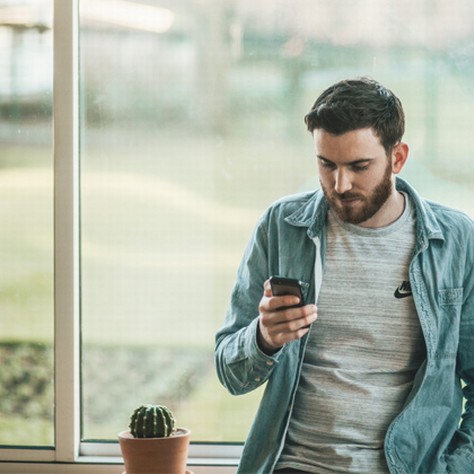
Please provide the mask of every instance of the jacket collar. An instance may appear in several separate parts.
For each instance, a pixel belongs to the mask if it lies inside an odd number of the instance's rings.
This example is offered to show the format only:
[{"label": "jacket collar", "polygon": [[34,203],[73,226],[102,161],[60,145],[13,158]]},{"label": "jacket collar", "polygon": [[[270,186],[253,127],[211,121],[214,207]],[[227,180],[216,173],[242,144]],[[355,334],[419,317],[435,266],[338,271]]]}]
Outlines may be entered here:
[{"label": "jacket collar", "polygon": [[[438,239],[445,240],[436,216],[426,200],[422,199],[416,191],[408,182],[398,176],[396,179],[396,189],[407,193],[414,203],[417,221],[417,244],[422,247],[426,247],[429,239]],[[328,204],[321,190],[317,190],[305,201],[303,205],[284,220],[290,224],[299,227],[307,227],[309,237],[313,238],[320,233],[326,222],[327,213],[329,208]]]},{"label": "jacket collar", "polygon": [[327,214],[329,207],[322,190],[318,189],[294,212],[285,218],[285,221],[292,225],[299,227],[307,227],[309,237],[313,238],[319,234],[325,224]]},{"label": "jacket collar", "polygon": [[397,177],[396,180],[396,189],[407,193],[414,203],[417,222],[416,226],[417,232],[417,246],[420,248],[425,248],[428,244],[428,240],[433,239],[445,240],[444,236],[435,213],[427,200],[421,198],[414,188],[406,181],[404,179]]}]

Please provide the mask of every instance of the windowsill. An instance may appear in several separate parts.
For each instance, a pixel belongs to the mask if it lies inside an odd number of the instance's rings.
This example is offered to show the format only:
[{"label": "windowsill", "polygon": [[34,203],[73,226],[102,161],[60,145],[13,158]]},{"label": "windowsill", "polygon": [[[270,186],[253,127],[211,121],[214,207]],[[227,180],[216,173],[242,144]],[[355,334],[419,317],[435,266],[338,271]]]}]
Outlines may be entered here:
[{"label": "windowsill", "polygon": [[[27,474],[78,474],[82,473],[95,474],[121,474],[125,471],[118,443],[105,443],[83,442],[81,446],[81,453],[75,462],[55,461],[55,449],[4,448],[0,448],[0,472]],[[190,444],[188,463],[189,469],[195,474],[235,474],[243,446],[237,444],[216,444],[210,443],[196,444]]]}]

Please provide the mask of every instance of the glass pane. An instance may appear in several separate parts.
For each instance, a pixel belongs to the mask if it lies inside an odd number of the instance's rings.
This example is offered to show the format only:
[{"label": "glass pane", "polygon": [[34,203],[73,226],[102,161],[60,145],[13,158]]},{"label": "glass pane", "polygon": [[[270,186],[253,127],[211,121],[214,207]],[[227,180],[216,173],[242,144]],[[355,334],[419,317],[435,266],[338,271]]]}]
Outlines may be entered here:
[{"label": "glass pane", "polygon": [[411,158],[404,175],[425,195],[474,213],[469,141],[474,108],[472,3],[468,0],[411,3],[374,0],[336,1],[289,0],[263,2],[236,0],[232,2],[187,0],[154,2],[106,0],[80,0],[81,36],[82,251],[83,437],[87,439],[116,439],[117,432],[126,428],[129,413],[139,403],[162,402],[174,410],[179,424],[193,430],[193,441],[242,441],[248,429],[261,393],[233,399],[218,384],[213,366],[214,333],[223,321],[236,269],[257,217],[276,197],[315,187],[318,182],[311,141],[302,119],[322,89],[339,78],[371,75],[395,91],[405,103],[408,126],[406,137],[411,146]]},{"label": "glass pane", "polygon": [[0,221],[2,225],[0,236],[1,269],[0,282],[0,445],[23,445],[50,446],[54,444],[53,410],[54,406],[53,369],[54,316],[53,309],[53,185],[52,118],[52,1],[33,0],[15,1],[0,0]]}]

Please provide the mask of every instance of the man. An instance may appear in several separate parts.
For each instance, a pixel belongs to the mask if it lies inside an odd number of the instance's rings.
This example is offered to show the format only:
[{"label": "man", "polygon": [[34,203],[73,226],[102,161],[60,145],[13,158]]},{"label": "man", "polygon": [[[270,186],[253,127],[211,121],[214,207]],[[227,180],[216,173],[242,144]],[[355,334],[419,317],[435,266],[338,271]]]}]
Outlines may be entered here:
[{"label": "man", "polygon": [[[422,199],[408,183],[398,177],[408,158],[408,146],[403,141],[404,115],[401,103],[393,93],[375,81],[365,78],[338,82],[320,95],[305,120],[314,140],[321,190],[285,198],[272,205],[259,221],[240,266],[224,327],[216,335],[216,367],[221,382],[233,394],[244,394],[267,382],[265,392],[242,454],[239,473],[303,472],[320,473],[474,473],[474,225],[471,219],[459,212]],[[303,281],[305,306],[295,307],[299,300],[296,296],[273,296],[268,280],[274,274]],[[467,402],[463,410],[463,392]]]}]

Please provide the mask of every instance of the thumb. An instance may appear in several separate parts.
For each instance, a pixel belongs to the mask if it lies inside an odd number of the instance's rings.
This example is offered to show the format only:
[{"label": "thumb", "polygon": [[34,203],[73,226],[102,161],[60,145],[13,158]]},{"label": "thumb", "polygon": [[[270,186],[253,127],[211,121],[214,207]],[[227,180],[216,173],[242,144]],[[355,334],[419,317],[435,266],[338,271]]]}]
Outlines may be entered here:
[{"label": "thumb", "polygon": [[264,283],[264,296],[267,297],[272,297],[273,295],[271,288],[270,281],[267,279]]}]

